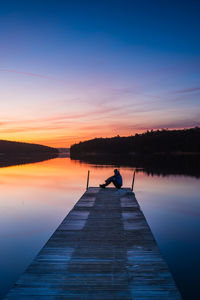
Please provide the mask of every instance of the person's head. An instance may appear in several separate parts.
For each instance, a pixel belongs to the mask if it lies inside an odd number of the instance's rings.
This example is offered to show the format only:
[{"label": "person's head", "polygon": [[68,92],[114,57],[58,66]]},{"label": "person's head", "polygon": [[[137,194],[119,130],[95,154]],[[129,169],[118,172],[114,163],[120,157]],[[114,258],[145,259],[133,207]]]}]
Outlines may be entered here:
[{"label": "person's head", "polygon": [[116,169],[114,169],[114,173],[117,174],[118,172],[118,170]]}]

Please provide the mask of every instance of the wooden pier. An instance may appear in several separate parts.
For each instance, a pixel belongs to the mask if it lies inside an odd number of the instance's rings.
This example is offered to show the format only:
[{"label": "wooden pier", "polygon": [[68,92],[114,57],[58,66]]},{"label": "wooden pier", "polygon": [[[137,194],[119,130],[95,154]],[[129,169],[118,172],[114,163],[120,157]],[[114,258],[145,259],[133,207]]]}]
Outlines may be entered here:
[{"label": "wooden pier", "polygon": [[125,188],[118,191],[113,188],[102,189],[98,188],[89,188],[66,217],[36,257],[5,298],[10,300],[27,299],[55,299],[60,300],[64,299],[105,300],[125,300],[129,299],[140,300],[182,299],[170,272],[160,252],[152,233],[131,189]]}]

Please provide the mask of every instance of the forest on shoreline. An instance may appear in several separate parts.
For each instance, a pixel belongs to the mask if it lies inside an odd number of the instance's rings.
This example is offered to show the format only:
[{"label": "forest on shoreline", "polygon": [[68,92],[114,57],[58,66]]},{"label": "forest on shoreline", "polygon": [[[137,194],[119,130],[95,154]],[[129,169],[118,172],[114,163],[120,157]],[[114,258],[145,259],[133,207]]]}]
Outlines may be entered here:
[{"label": "forest on shoreline", "polygon": [[179,130],[164,130],[148,131],[144,133],[140,134],[135,134],[134,136],[122,137],[118,136],[110,138],[97,138],[72,145],[70,149],[70,154],[72,158],[81,158],[85,156],[94,155],[106,155],[104,154],[113,155],[146,155],[181,154],[200,154],[200,130],[199,126],[194,128]]},{"label": "forest on shoreline", "polygon": [[58,156],[58,150],[54,148],[37,144],[34,144],[18,142],[8,141],[4,140],[0,140],[0,167],[4,167],[14,165],[15,165],[38,162],[49,159],[54,158]]}]

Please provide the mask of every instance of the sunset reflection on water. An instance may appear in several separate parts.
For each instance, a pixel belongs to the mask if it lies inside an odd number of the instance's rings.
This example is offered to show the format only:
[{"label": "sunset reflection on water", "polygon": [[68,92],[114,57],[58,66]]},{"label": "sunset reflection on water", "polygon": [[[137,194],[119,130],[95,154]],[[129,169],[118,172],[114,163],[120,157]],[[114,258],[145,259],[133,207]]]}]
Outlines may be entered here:
[{"label": "sunset reflection on water", "polygon": [[[90,170],[90,186],[97,186],[113,173],[114,166],[100,166],[90,165],[66,158],[58,158],[43,162],[18,166],[9,167],[0,169],[1,200],[0,205],[0,241],[1,245],[0,266],[0,297],[2,297],[19,276],[30,263],[34,257],[55,230],[62,220],[85,191],[87,175],[87,171]],[[163,254],[166,259],[181,290],[187,295],[187,290],[191,289],[195,290],[197,283],[197,276],[190,281],[186,275],[199,267],[197,257],[200,250],[200,242],[196,240],[199,235],[200,222],[199,218],[200,214],[199,187],[200,180],[189,176],[149,176],[141,170],[136,172],[135,186],[134,190],[137,198]],[[133,172],[133,168],[124,167],[120,168],[125,187],[131,187]]]}]

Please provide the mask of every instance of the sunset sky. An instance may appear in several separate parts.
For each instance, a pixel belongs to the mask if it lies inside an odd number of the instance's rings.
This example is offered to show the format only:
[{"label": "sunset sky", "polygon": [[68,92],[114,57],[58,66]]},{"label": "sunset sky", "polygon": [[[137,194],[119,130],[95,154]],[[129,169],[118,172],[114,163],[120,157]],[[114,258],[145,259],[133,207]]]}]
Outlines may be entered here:
[{"label": "sunset sky", "polygon": [[186,128],[200,125],[200,1],[194,0],[187,1],[121,0],[64,0],[25,0],[7,0],[0,3],[0,99],[1,103],[0,116],[0,139],[31,142],[60,147],[69,147],[72,143],[92,138],[120,135],[129,135],[157,128]]}]

